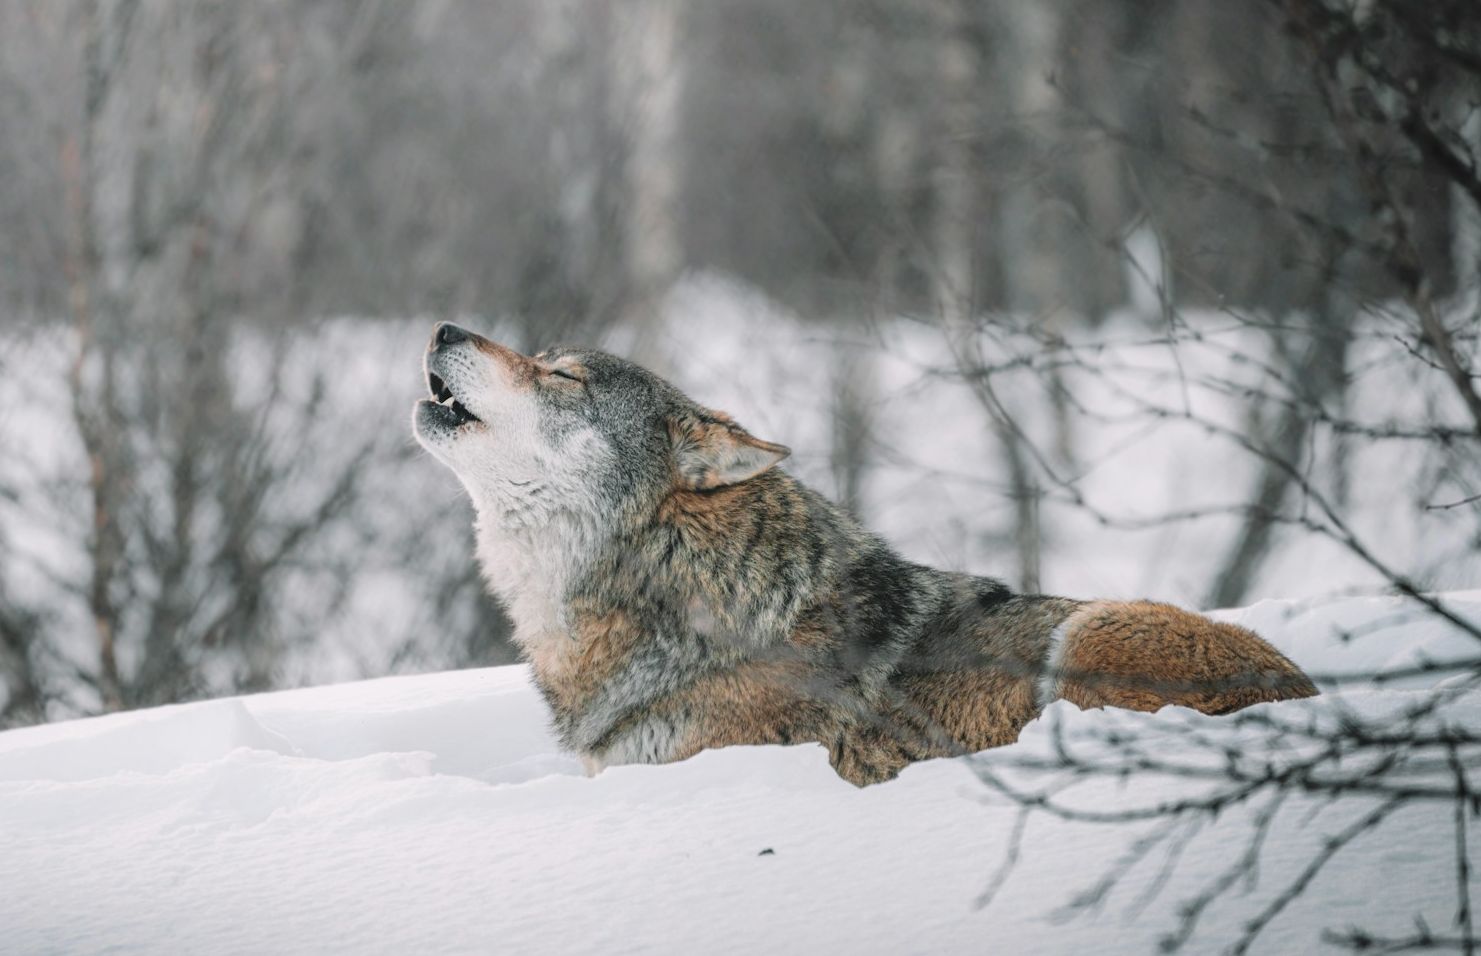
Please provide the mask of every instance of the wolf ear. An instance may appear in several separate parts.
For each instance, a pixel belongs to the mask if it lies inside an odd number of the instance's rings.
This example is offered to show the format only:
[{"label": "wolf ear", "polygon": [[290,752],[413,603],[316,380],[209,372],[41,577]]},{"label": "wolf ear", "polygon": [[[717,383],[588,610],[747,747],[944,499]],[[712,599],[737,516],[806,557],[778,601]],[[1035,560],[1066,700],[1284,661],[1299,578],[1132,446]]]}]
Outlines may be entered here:
[{"label": "wolf ear", "polygon": [[693,490],[708,490],[742,482],[762,473],[788,456],[791,452],[786,446],[759,440],[722,414],[712,413],[670,421],[669,431],[673,444],[675,463],[681,485]]}]

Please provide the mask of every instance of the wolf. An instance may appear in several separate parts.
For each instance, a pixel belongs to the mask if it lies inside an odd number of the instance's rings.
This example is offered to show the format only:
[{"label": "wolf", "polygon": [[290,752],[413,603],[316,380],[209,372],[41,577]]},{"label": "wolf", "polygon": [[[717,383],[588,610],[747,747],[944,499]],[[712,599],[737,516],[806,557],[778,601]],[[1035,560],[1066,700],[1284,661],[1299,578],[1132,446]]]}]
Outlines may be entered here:
[{"label": "wolf", "polygon": [[559,347],[529,357],[454,324],[437,325],[422,361],[430,396],[415,405],[413,428],[420,445],[455,473],[476,506],[476,554],[487,582],[513,619],[514,637],[550,710],[561,742],[594,773],[611,764],[678,762],[705,749],[736,745],[822,743],[838,775],[859,786],[890,780],[913,761],[971,753],[1014,742],[1022,728],[1054,700],[1152,711],[1170,703],[1220,715],[1260,702],[1313,696],[1317,688],[1297,666],[1250,630],[1154,601],[1085,600],[1015,592],[999,580],[938,570],[906,560],[840,508],[777,467],[789,450],[754,436],[726,414],[704,407],[644,367],[600,351]]}]

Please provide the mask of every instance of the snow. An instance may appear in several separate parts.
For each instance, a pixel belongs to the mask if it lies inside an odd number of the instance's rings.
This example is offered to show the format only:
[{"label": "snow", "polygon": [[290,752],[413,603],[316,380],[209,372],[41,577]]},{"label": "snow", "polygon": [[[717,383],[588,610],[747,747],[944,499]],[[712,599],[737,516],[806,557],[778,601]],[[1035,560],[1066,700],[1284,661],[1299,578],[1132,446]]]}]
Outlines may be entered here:
[{"label": "snow", "polygon": [[[1016,865],[989,906],[977,905],[1008,853],[1018,812],[977,776],[984,768],[1034,788],[1052,780],[1026,765],[1058,745],[1094,754],[1115,731],[1192,768],[1208,763],[1194,737],[1239,742],[1244,758],[1282,760],[1287,744],[1256,719],[1211,718],[1173,707],[1154,715],[1052,708],[1013,745],[975,757],[916,764],[891,783],[858,791],[834,776],[819,746],[726,748],[669,766],[612,768],[591,779],[553,745],[543,705],[522,665],[376,680],[188,704],[0,733],[0,948],[8,953],[645,952],[1146,952],[1177,925],[1179,905],[1211,882],[1247,844],[1256,806],[1244,803],[1189,827],[1181,856],[1169,863],[1151,853],[1094,907],[1069,908],[1153,826],[1028,817]],[[1355,841],[1261,935],[1254,952],[1312,952],[1324,927],[1407,933],[1418,915],[1434,928],[1450,927],[1455,907],[1451,809],[1414,804]],[[1399,597],[1264,602],[1219,616],[1257,627],[1311,672],[1334,674],[1470,655],[1471,639]],[[1215,900],[1197,924],[1186,952],[1217,951],[1304,866],[1324,840],[1373,807],[1361,796],[1326,804],[1293,794],[1273,821],[1255,881]],[[1256,708],[1243,713],[1292,726],[1335,719],[1393,721],[1434,694],[1443,674]],[[1144,807],[1218,785],[1198,776],[1151,772],[1073,781],[1060,798],[1089,811]],[[1481,693],[1448,693],[1430,719],[1454,726],[1481,727]],[[1481,622],[1481,591],[1439,596],[1454,614]]]}]

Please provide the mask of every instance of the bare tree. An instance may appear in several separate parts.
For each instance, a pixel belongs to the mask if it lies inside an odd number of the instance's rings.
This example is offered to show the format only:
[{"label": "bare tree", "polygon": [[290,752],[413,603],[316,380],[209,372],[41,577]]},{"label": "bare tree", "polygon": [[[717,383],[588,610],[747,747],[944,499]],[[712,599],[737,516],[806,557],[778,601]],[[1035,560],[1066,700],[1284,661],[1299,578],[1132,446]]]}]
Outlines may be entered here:
[{"label": "bare tree", "polygon": [[[273,491],[296,478],[264,422],[289,410],[311,419],[318,412],[314,398],[294,408],[277,382],[255,403],[245,400],[233,381],[232,356],[241,349],[225,277],[254,264],[242,254],[242,240],[278,212],[278,185],[294,175],[276,149],[290,120],[286,107],[313,77],[275,69],[295,25],[264,7],[256,17],[226,3],[181,9],[126,0],[92,0],[51,14],[77,17],[82,105],[60,149],[68,202],[68,293],[76,351],[69,378],[74,423],[89,468],[84,490],[91,514],[86,598],[95,638],[96,668],[86,674],[104,709],[171,701],[201,693],[227,660],[227,687],[255,690],[273,685],[278,651],[269,611],[271,583],[309,536],[327,527],[352,500],[358,476],[354,460],[318,500],[287,521],[272,517]],[[137,94],[148,85],[170,94],[150,99]],[[125,643],[132,665],[120,662]]]},{"label": "bare tree", "polygon": [[[1251,130],[1212,120],[1214,113],[1189,103],[1180,119],[1236,153],[1258,136],[1267,164],[1252,177],[1190,154],[1172,158],[1177,174],[1284,223],[1321,276],[1312,306],[1283,317],[1224,306],[1214,315],[1267,338],[1271,350],[1230,356],[1260,373],[1246,382],[1183,372],[1182,391],[1239,396],[1254,412],[1243,427],[1200,410],[1197,404],[1130,399],[1147,422],[1186,421],[1220,437],[1258,476],[1249,502],[1129,519],[1084,493],[1074,472],[1056,468],[1041,436],[1027,444],[1056,501],[1088,512],[1105,526],[1176,524],[1221,516],[1239,518],[1233,544],[1210,584],[1210,600],[1223,603],[1246,595],[1277,534],[1318,536],[1341,547],[1405,600],[1402,620],[1433,619],[1478,642],[1475,653],[1381,673],[1362,670],[1316,676],[1329,691],[1363,681],[1450,677],[1395,713],[1370,716],[1337,705],[1319,718],[1256,711],[1152,745],[1124,727],[1102,726],[1068,737],[1053,725],[1047,744],[1013,756],[985,754],[976,761],[983,782],[1021,807],[1021,824],[985,900],[1010,876],[1025,821],[1034,814],[1127,829],[1127,852],[1065,902],[1065,917],[1096,909],[1139,866],[1161,867],[1149,893],[1180,893],[1177,917],[1161,943],[1169,951],[1185,949],[1213,906],[1231,899],[1259,873],[1273,832],[1304,811],[1332,821],[1305,861],[1244,920],[1228,952],[1255,951],[1266,928],[1357,840],[1405,814],[1450,814],[1455,854],[1432,861],[1437,883],[1454,887],[1454,921],[1443,928],[1418,920],[1408,936],[1359,925],[1328,927],[1326,943],[1363,952],[1474,951],[1478,945],[1470,896],[1476,794],[1469,774],[1481,760],[1480,739],[1452,707],[1481,683],[1481,630],[1397,566],[1355,521],[1346,498],[1342,441],[1401,447],[1405,456],[1431,461],[1438,484],[1412,507],[1475,525],[1481,474],[1476,365],[1481,338],[1469,233],[1481,191],[1472,119],[1481,106],[1481,11],[1472,4],[1339,3],[1326,0],[1272,0],[1269,6],[1289,31],[1285,53],[1309,69],[1300,128]],[[996,346],[993,356],[960,364],[959,373],[990,382],[1055,363],[1066,377],[1105,378],[1105,349],[1092,335],[1045,354],[1034,335],[983,323],[977,334]],[[1375,422],[1345,403],[1352,352],[1360,348],[1366,362],[1402,368],[1415,388],[1437,402]],[[1171,880],[1192,833],[1238,805],[1244,842],[1220,872],[1193,874],[1193,884]],[[1077,797],[1076,786],[1135,774],[1190,781],[1187,797],[1131,807],[1098,808]],[[1203,338],[1210,322],[1165,301],[1167,325],[1147,342],[1185,351]],[[1272,157],[1333,172],[1327,189],[1296,194],[1283,190]],[[1104,122],[1098,128],[1131,149],[1151,149],[1129,131]],[[1075,406],[1083,428],[1112,420],[1098,408]],[[1427,255],[1444,236],[1458,255]],[[1371,214],[1350,216],[1355,201]]]}]

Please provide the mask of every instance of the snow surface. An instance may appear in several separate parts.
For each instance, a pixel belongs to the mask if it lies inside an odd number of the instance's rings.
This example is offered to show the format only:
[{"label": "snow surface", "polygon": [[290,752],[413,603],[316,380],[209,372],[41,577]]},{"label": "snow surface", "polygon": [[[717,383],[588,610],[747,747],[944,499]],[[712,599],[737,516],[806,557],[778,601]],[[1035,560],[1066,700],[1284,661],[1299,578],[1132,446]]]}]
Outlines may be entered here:
[{"label": "snow surface", "polygon": [[[1169,759],[1203,760],[1192,737],[1240,741],[1246,757],[1280,759],[1282,743],[1233,718],[1209,718],[1175,707],[1153,715],[1052,708],[1013,745],[977,757],[917,764],[890,783],[858,791],[832,774],[821,746],[729,748],[663,767],[615,767],[589,780],[549,737],[545,709],[522,666],[392,678],[196,703],[0,733],[0,949],[7,953],[644,952],[1149,952],[1176,924],[1179,905],[1207,885],[1248,844],[1253,808],[1240,805],[1192,827],[1179,859],[1143,859],[1096,907],[1068,910],[1151,826],[1068,822],[1039,813],[1028,818],[1017,863],[989,906],[976,905],[1007,854],[1018,811],[980,781],[978,768],[999,768],[1032,785],[1033,774],[1012,765],[1061,741],[1093,751],[1112,731],[1137,738]],[[1417,915],[1437,930],[1450,926],[1455,906],[1451,809],[1411,806],[1349,845],[1259,937],[1254,953],[1306,953],[1318,948],[1321,929],[1359,925],[1376,932],[1409,933]],[[1471,655],[1472,639],[1396,597],[1263,603],[1221,616],[1257,627],[1313,673],[1335,674]],[[1216,952],[1305,865],[1324,840],[1373,806],[1361,797],[1323,804],[1294,795],[1275,818],[1253,886],[1242,883],[1208,907],[1185,952]],[[1432,695],[1436,679],[1411,677],[1402,685],[1369,686],[1245,711],[1287,721],[1389,719]],[[1139,774],[1078,782],[1061,797],[1091,810],[1146,806],[1213,785],[1198,779]],[[1456,693],[1433,719],[1481,728],[1481,695]],[[1442,596],[1455,613],[1481,622],[1481,591]]]}]

